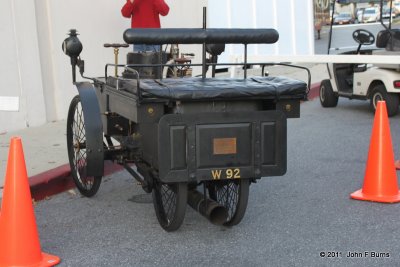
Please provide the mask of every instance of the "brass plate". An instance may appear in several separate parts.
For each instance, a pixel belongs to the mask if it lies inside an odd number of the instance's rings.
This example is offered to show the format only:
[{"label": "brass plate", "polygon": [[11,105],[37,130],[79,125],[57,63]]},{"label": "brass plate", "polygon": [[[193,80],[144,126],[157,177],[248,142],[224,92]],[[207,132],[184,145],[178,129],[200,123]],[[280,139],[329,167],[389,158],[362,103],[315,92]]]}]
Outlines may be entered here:
[{"label": "brass plate", "polygon": [[213,140],[213,154],[215,155],[219,155],[236,154],[237,152],[237,139],[235,138],[216,138],[214,139]]}]

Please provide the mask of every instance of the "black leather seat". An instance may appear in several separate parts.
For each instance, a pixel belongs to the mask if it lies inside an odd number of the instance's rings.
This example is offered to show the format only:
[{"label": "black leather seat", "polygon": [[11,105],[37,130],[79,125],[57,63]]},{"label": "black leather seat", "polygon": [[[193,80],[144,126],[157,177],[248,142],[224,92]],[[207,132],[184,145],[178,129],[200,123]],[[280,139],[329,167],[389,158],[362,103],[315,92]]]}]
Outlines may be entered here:
[{"label": "black leather seat", "polygon": [[384,48],[388,51],[400,51],[400,29],[392,29],[390,30],[384,30],[380,31],[377,35],[376,42],[376,46],[379,48]]},{"label": "black leather seat", "polygon": [[307,91],[307,85],[305,82],[285,77],[251,77],[246,79],[218,78],[208,78],[204,79],[195,77],[190,78],[178,79],[169,79],[157,80],[145,79],[140,81],[140,86],[145,97],[179,100],[203,100],[224,99],[238,99],[255,98],[278,99],[304,99]]}]

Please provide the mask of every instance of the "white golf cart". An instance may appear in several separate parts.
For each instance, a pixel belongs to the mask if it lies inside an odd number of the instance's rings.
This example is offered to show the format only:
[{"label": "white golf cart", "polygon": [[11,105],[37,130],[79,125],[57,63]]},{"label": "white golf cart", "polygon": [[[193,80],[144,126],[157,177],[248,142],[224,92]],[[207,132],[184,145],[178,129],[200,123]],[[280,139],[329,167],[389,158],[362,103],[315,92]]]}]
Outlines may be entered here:
[{"label": "white golf cart", "polygon": [[[328,65],[329,74],[331,78],[321,82],[320,89],[320,102],[323,107],[336,107],[338,102],[338,97],[345,97],[351,99],[370,100],[370,105],[373,111],[376,107],[377,101],[385,99],[389,116],[393,116],[397,114],[399,109],[400,95],[400,64],[396,65],[384,64],[359,64],[335,63]],[[389,27],[382,23],[381,17],[381,23],[385,29],[379,32],[376,39],[376,46],[378,49],[361,49],[363,45],[372,45],[375,41],[375,36],[369,31],[362,29],[358,29],[353,32],[352,37],[359,45],[357,50],[343,53],[341,54],[355,54],[370,55],[375,54],[380,55],[387,54],[400,55],[400,29],[391,29],[391,24],[389,21]],[[381,0],[381,7],[383,1]]]}]

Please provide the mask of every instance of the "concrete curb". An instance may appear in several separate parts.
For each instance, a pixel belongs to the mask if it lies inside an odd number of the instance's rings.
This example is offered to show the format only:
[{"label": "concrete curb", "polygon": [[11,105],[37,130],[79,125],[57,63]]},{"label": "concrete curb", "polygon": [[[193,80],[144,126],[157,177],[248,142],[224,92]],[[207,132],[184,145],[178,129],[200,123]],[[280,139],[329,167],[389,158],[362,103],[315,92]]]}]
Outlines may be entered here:
[{"label": "concrete curb", "polygon": [[[66,191],[75,187],[71,174],[69,163],[45,172],[36,175],[29,178],[29,182],[31,190],[32,198],[36,201],[42,200],[53,195]],[[119,165],[113,163],[109,161],[105,161],[104,172],[106,173],[103,175],[108,175],[123,169],[123,167]],[[310,86],[310,91],[308,95],[308,99],[312,100],[319,97],[319,91],[320,83],[315,83]]]}]

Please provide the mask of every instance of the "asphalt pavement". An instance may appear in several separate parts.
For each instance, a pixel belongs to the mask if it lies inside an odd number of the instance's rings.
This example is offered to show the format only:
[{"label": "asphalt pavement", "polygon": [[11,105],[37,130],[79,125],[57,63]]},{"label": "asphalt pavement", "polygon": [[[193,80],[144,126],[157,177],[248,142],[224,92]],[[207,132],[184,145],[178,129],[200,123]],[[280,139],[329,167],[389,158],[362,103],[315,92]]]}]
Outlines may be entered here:
[{"label": "asphalt pavement", "polygon": [[[183,225],[177,232],[166,233],[158,224],[151,200],[151,195],[145,194],[132,178],[124,171],[113,174],[105,178],[97,195],[90,199],[81,197],[74,189],[37,203],[35,210],[43,251],[60,256],[62,260],[60,266],[379,266],[400,266],[399,220],[400,204],[384,204],[351,200],[348,195],[362,187],[373,119],[373,115],[366,101],[340,99],[338,107],[329,109],[322,108],[318,100],[305,102],[301,106],[301,119],[288,119],[288,172],[282,177],[266,177],[251,186],[247,211],[242,223],[231,228],[212,225],[188,206]],[[390,119],[393,144],[396,158],[400,157],[400,115]]]}]

